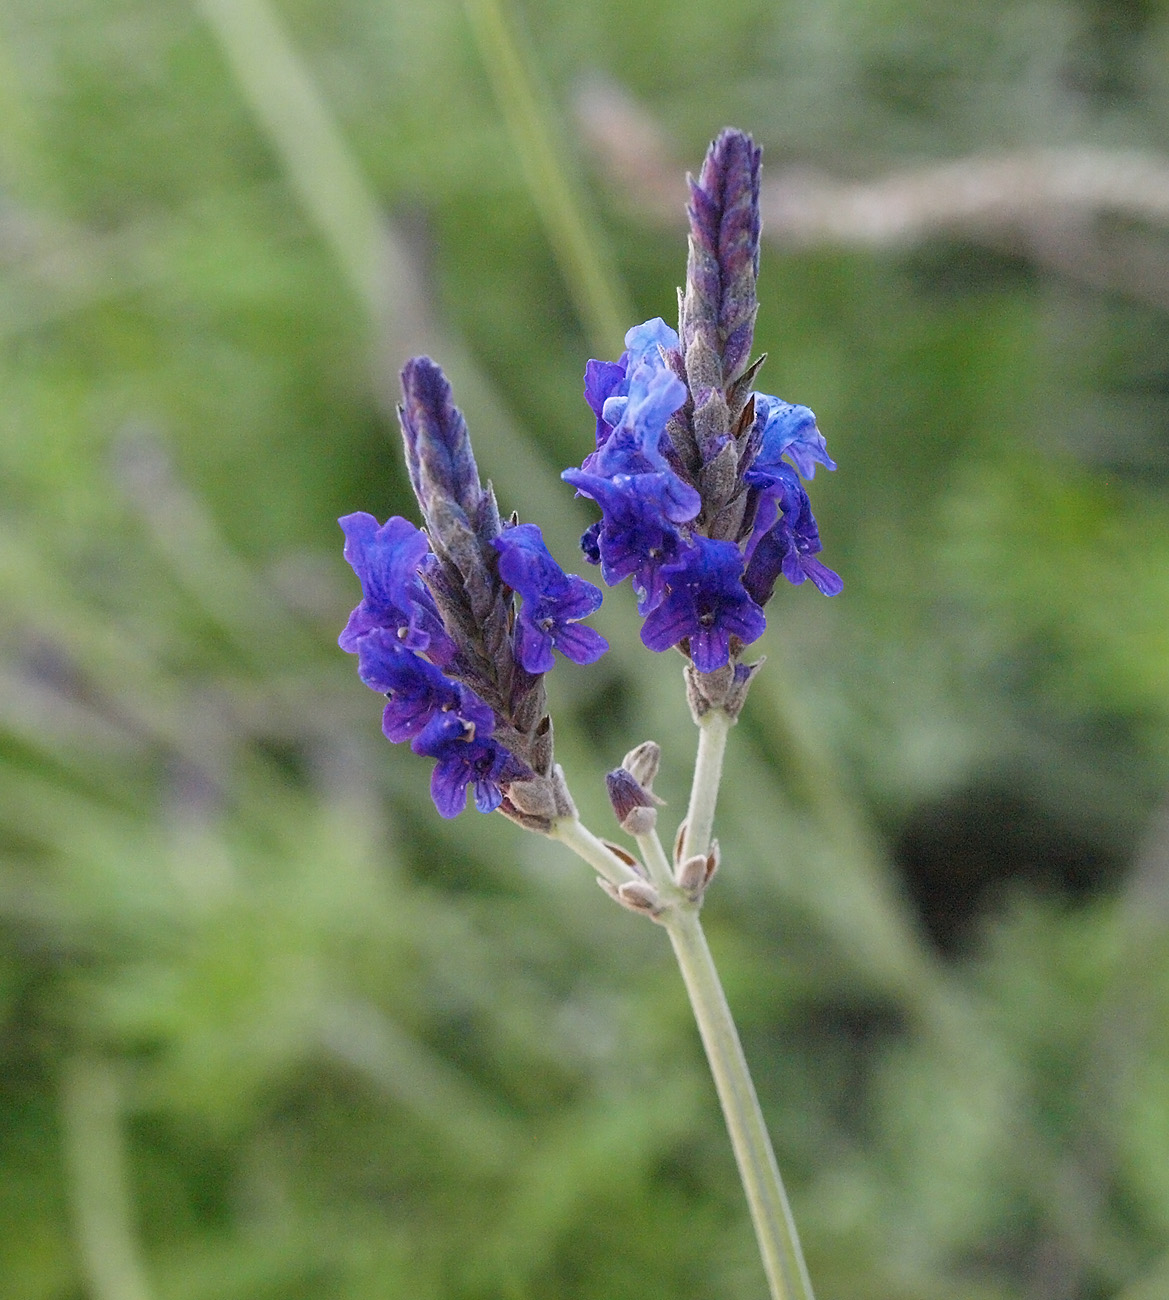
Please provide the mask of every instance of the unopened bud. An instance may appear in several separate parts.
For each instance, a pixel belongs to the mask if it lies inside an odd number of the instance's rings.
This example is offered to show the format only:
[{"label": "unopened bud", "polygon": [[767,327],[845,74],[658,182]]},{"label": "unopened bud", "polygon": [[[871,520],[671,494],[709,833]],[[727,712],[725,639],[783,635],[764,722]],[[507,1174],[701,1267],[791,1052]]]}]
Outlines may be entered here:
[{"label": "unopened bud", "polygon": [[609,798],[619,823],[629,834],[638,835],[648,833],[656,822],[656,810],[653,805],[660,801],[638,781],[626,768],[622,767],[607,774],[606,781]]},{"label": "unopened bud", "polygon": [[622,882],[618,887],[603,878],[598,877],[598,884],[608,895],[621,905],[631,911],[644,915],[657,916],[661,910],[660,898],[655,888],[647,882],[639,880]]},{"label": "unopened bud", "polygon": [[631,835],[638,837],[649,834],[655,829],[657,818],[657,809],[652,807],[634,807],[621,822],[622,829]]},{"label": "unopened bud", "polygon": [[657,743],[651,740],[643,742],[627,753],[621,765],[647,792],[651,790],[660,766],[661,750]]},{"label": "unopened bud", "polygon": [[678,864],[675,871],[675,882],[694,902],[701,898],[718,868],[719,862],[719,847],[717,841],[713,841],[707,854],[693,856]]}]

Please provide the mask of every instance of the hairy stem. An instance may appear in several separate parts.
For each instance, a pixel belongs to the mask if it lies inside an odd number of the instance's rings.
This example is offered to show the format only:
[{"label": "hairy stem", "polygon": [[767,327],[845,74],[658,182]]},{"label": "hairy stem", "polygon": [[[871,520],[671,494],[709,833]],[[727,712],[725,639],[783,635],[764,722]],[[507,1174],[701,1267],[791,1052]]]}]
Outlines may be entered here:
[{"label": "hairy stem", "polygon": [[774,1153],[735,1026],[694,905],[680,905],[666,910],[663,917],[688,993],[712,1073],[746,1195],[772,1300],[813,1300],[812,1288]]},{"label": "hairy stem", "polygon": [[605,879],[616,886],[639,877],[618,855],[574,817],[564,817],[553,822],[548,835],[566,846],[591,866]]},{"label": "hairy stem", "polygon": [[681,861],[709,851],[715,811],[727,738],[734,721],[724,710],[716,708],[708,711],[699,722],[699,738],[681,855]]}]

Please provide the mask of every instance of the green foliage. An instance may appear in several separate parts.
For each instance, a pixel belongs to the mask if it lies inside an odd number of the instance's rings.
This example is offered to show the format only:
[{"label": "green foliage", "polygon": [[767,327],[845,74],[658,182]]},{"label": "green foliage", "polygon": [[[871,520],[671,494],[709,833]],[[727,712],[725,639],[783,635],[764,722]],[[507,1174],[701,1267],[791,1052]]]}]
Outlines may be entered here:
[{"label": "green foliage", "polygon": [[[262,72],[229,59],[209,0],[12,0],[0,17],[0,1100],[0,1294],[27,1300],[379,1300],[759,1296],[763,1283],[710,1082],[663,934],[612,907],[561,849],[474,813],[442,825],[429,806],[424,765],[381,741],[376,707],[333,642],[355,595],[334,519],[349,509],[411,514],[391,410],[396,369],[418,339],[448,365],[502,506],[540,519],[565,563],[583,515],[555,476],[592,437],[579,392],[588,328],[530,194],[461,6],[297,1],[274,10],[408,269],[374,323],[339,236],[305,200],[288,147],[254,112]],[[805,587],[777,595],[763,671],[732,743],[718,829],[725,864],[706,907],[709,929],[787,1177],[819,1294],[853,1300],[1161,1297],[1169,1216],[1169,973],[1164,842],[1129,866],[1165,782],[1169,689],[1168,353],[1162,312],[1117,288],[1074,285],[1015,250],[990,252],[955,237],[893,252],[765,250],[757,346],[770,353],[762,387],[814,407],[842,469],[816,477],[814,505],[846,594],[829,604]],[[692,168],[712,132],[731,120],[762,140],[768,168],[808,159],[862,176],[922,158],[1072,141],[1165,149],[1167,15],[1156,5],[729,4],[557,3],[515,9],[572,178],[641,315],[670,315],[685,256],[677,232],[648,229],[598,179],[571,126],[575,79],[600,71],[648,102]],[[613,592],[599,621],[615,651],[595,668],[552,675],[558,750],[589,824],[611,834],[600,778],[637,739],[662,742],[667,815],[684,805],[693,740],[674,660],[641,651],[628,592]],[[913,824],[960,848],[946,902],[960,920],[944,957],[922,931],[906,837]],[[1108,869],[1069,883],[1042,860],[991,861],[993,789],[1044,830],[1012,844],[1090,843]]]}]

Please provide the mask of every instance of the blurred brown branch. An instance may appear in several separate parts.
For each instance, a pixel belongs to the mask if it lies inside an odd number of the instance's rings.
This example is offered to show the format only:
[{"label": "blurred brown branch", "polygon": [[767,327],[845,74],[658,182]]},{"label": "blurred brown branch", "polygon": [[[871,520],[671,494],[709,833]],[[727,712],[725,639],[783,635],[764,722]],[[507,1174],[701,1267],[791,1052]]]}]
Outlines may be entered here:
[{"label": "blurred brown branch", "polygon": [[[787,248],[904,248],[939,235],[962,236],[1023,254],[1064,274],[1169,310],[1169,254],[1152,230],[1133,230],[1132,225],[1169,230],[1169,159],[1144,151],[1076,147],[978,155],[896,170],[874,180],[850,182],[808,165],[772,165],[760,195],[764,237]],[[681,224],[685,194],[679,179],[682,171],[664,131],[643,107],[611,84],[593,82],[579,92],[576,108],[580,132],[612,185],[643,218]],[[1102,217],[1111,217],[1122,229],[1101,229]]]}]

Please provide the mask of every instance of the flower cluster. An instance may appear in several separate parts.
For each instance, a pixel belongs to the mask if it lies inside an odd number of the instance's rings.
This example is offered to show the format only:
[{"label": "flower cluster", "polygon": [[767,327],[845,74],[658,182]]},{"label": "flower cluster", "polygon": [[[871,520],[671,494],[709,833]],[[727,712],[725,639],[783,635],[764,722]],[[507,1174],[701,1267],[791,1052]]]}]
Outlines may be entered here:
[{"label": "flower cluster", "polygon": [[[821,542],[802,480],[812,480],[817,465],[835,469],[811,411],[753,390],[762,359],[748,365],[757,306],[760,152],[742,132],[724,131],[712,145],[697,181],[691,179],[689,258],[677,333],[658,317],[630,330],[619,362],[588,362],[584,395],[596,418],[596,444],[579,469],[565,470],[563,478],[600,507],[602,517],[585,532],[581,546],[610,586],[630,577],[643,618],[642,641],[655,652],[678,646],[689,659],[687,682],[695,715],[717,706],[736,716],[755,666],[738,659],[766,628],[763,608],[781,575],[796,585],[808,579],[827,596],[841,591],[841,579],[818,559]],[[579,622],[600,607],[601,591],[558,567],[535,525],[501,521],[493,492],[480,481],[465,423],[439,366],[421,356],[402,371],[404,401],[399,410],[410,480],[421,509],[424,530],[397,516],[383,525],[366,512],[343,517],[345,556],[361,580],[362,597],[339,640],[342,648],[357,655],[361,680],[387,697],[382,726],[387,737],[435,760],[431,794],[444,817],[463,810],[471,792],[480,811],[499,809],[523,825],[543,832],[575,810],[552,756],[552,732],[542,680],[559,653],[580,665],[594,662],[608,647],[602,636]]]},{"label": "flower cluster", "polygon": [[757,307],[759,151],[741,132],[725,131],[711,146],[698,181],[691,179],[690,254],[678,333],[658,317],[630,330],[619,362],[590,361],[585,371],[585,398],[596,416],[596,447],[579,468],[566,470],[561,477],[600,506],[602,517],[582,537],[582,549],[610,586],[631,577],[643,618],[642,641],[654,651],[680,646],[700,675],[723,669],[765,630],[763,609],[780,574],[796,585],[809,579],[827,596],[841,591],[841,579],[817,558],[822,545],[802,480],[813,478],[816,464],[835,469],[812,411],[751,389],[761,361],[747,365]]},{"label": "flower cluster", "polygon": [[463,420],[440,369],[427,358],[414,358],[402,372],[404,403],[400,411],[409,471],[428,528],[425,532],[397,515],[383,525],[364,511],[341,518],[346,558],[361,581],[362,595],[338,641],[342,648],[357,655],[361,681],[387,697],[383,718],[384,735],[435,761],[431,784],[433,800],[444,818],[459,814],[472,791],[479,811],[502,810],[535,830],[570,810],[570,800],[552,764],[551,729],[545,710],[541,678],[554,664],[553,648],[578,664],[593,663],[608,647],[601,635],[577,623],[601,605],[601,591],[558,567],[534,524],[501,523],[491,490],[482,488]]}]

